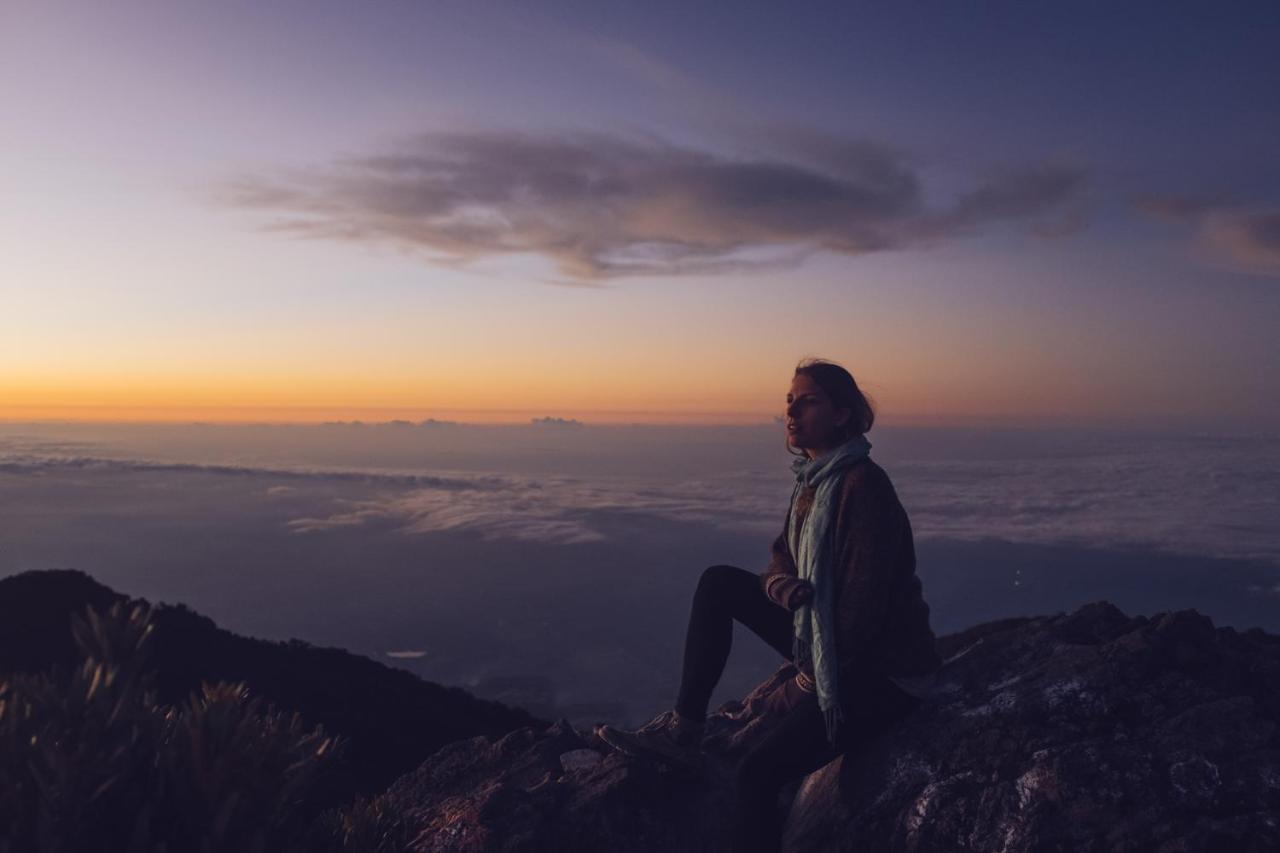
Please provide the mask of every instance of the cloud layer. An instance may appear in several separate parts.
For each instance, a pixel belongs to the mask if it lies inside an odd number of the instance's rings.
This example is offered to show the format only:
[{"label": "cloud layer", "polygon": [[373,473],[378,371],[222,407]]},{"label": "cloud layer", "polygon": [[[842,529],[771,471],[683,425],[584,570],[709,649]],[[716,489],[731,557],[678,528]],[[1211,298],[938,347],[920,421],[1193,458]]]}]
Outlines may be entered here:
[{"label": "cloud layer", "polygon": [[[1280,515],[1280,444],[1272,437],[1216,439],[1192,436],[1043,437],[992,437],[991,444],[973,445],[963,436],[925,431],[892,454],[872,451],[893,478],[917,536],[1095,547],[1137,547],[1178,553],[1252,559],[1280,565],[1280,537],[1273,520]],[[587,470],[573,476],[523,472],[497,473],[319,469],[299,466],[214,465],[85,455],[84,443],[9,441],[0,436],[0,473],[14,490],[65,474],[87,484],[122,473],[140,482],[161,482],[174,477],[199,477],[208,484],[238,482],[271,500],[272,521],[301,539],[363,528],[409,538],[438,533],[466,533],[483,540],[564,545],[623,543],[638,530],[660,525],[698,525],[751,538],[770,539],[782,530],[792,484],[788,471],[748,466],[762,452],[747,445],[715,471],[661,466],[656,449],[634,450],[645,471]],[[603,439],[585,427],[573,431],[584,458]],[[676,447],[670,453],[705,457],[705,447]],[[534,461],[547,451],[534,447],[524,454]]]},{"label": "cloud layer", "polygon": [[597,134],[540,136],[509,131],[426,134],[392,152],[341,160],[322,168],[243,178],[228,185],[224,198],[235,206],[274,214],[270,229],[311,237],[387,244],[416,251],[440,263],[460,263],[494,255],[529,253],[548,258],[568,278],[587,281],[632,274],[675,274],[726,270],[797,261],[817,249],[853,255],[943,241],[996,220],[1023,220],[1040,233],[1061,231],[1062,212],[1084,186],[1085,174],[1077,168],[1043,164],[987,176],[940,209],[926,206],[919,173],[894,149],[864,141],[824,139],[788,154],[737,158],[653,139]]},{"label": "cloud layer", "polygon": [[775,480],[764,480],[757,476],[731,474],[721,479],[642,484],[572,478],[505,477],[497,489],[491,480],[476,488],[430,487],[363,501],[339,500],[341,511],[290,520],[287,526],[296,533],[310,533],[361,525],[374,520],[389,522],[401,534],[472,531],[485,540],[510,540],[565,545],[607,541],[606,526],[619,519],[647,517],[676,522],[697,523],[748,533],[771,533],[780,526],[788,491]]}]

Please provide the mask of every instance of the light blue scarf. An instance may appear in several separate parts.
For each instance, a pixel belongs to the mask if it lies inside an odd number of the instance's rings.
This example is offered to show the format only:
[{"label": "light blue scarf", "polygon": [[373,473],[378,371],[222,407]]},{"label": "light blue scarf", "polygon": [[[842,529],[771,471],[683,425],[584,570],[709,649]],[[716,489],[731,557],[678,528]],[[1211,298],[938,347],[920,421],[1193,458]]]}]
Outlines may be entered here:
[{"label": "light blue scarf", "polygon": [[[819,704],[824,716],[829,743],[834,745],[837,729],[843,718],[839,702],[835,640],[835,579],[834,518],[839,497],[840,474],[849,466],[868,456],[872,444],[861,434],[814,459],[798,458],[791,463],[796,477],[788,518],[788,543],[800,577],[813,585],[814,594],[810,604],[797,608],[794,614],[794,631],[793,656],[797,664],[811,655]],[[795,522],[797,499],[805,486],[817,486],[814,501],[798,530]]]}]

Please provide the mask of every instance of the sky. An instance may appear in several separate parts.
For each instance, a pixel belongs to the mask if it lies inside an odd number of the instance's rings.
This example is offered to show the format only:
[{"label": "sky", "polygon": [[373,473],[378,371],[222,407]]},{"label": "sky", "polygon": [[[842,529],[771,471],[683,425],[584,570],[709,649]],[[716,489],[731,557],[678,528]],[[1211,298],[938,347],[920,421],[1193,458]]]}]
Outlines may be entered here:
[{"label": "sky", "polygon": [[1280,10],[1273,4],[786,4],[339,2],[3,2],[0,15],[0,420],[271,421],[438,419],[517,423],[550,416],[593,423],[768,424],[779,413],[795,361],[814,355],[845,363],[877,402],[884,424],[1177,427],[1248,431],[1280,428],[1280,109]]}]

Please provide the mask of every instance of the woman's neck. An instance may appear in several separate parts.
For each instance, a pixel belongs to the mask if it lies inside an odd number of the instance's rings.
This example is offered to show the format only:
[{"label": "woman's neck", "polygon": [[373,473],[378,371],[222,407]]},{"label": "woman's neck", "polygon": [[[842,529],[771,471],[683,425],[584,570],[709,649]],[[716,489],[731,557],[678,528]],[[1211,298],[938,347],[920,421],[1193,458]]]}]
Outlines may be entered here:
[{"label": "woman's neck", "polygon": [[816,459],[823,455],[828,454],[841,445],[835,444],[833,445],[821,448],[805,448],[805,452],[810,460]]}]

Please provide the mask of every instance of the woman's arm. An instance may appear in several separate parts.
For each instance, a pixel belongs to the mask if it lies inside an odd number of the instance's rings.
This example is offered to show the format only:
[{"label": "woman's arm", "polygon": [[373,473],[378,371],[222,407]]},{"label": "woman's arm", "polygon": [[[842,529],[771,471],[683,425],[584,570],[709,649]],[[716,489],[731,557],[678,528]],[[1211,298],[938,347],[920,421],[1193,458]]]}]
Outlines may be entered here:
[{"label": "woman's arm", "polygon": [[811,593],[811,585],[799,578],[796,566],[787,546],[786,529],[771,545],[771,561],[768,568],[760,575],[763,591],[775,604],[788,610],[793,610],[806,600],[806,592]]}]

